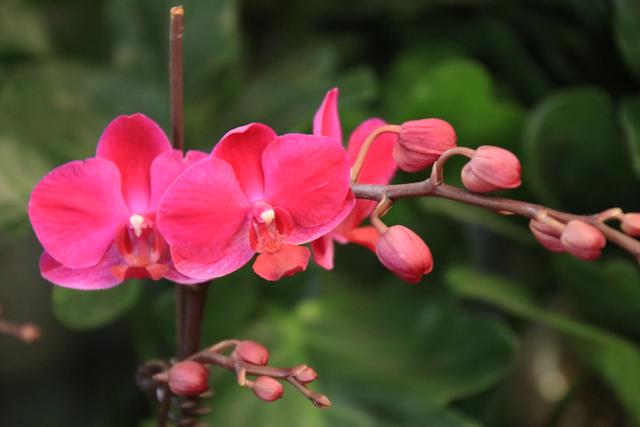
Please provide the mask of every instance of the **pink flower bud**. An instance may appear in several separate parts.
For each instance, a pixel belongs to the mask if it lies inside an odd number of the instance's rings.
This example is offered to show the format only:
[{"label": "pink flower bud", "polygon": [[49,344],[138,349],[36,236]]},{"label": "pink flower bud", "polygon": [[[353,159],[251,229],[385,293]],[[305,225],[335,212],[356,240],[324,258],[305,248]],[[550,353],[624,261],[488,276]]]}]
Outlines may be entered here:
[{"label": "pink flower bud", "polygon": [[255,381],[253,385],[253,390],[256,396],[262,400],[267,402],[271,402],[277,400],[281,398],[284,392],[282,384],[278,381],[268,376],[259,376]]},{"label": "pink flower bud", "polygon": [[382,264],[390,270],[397,276],[406,282],[414,284],[419,282],[423,275],[430,273],[433,267],[433,260],[432,255],[428,247],[422,239],[415,233],[406,227],[398,225],[396,225],[387,229],[381,236],[376,246],[376,253]]},{"label": "pink flower bud", "polygon": [[592,225],[580,220],[573,220],[568,222],[561,236],[561,241],[568,252],[577,257],[586,260],[594,260],[599,257],[602,249],[606,245],[606,240],[602,232]]},{"label": "pink flower bud", "polygon": [[309,367],[307,367],[301,371],[294,376],[295,379],[299,382],[303,384],[307,384],[312,382],[317,379],[317,374],[315,370]]},{"label": "pink flower bud", "polygon": [[456,136],[455,131],[449,123],[443,120],[435,118],[429,118],[404,122],[401,126],[397,142],[394,147],[393,152],[393,156],[397,163],[402,170],[409,172],[416,172],[430,167],[440,156],[445,151],[456,146]]},{"label": "pink flower bud", "polygon": [[476,149],[474,154],[470,161],[463,168],[461,174],[462,182],[467,189],[474,192],[487,192],[505,189],[511,189],[520,186],[521,182],[521,167],[518,158],[511,152],[502,148],[493,146],[481,146]]},{"label": "pink flower bud", "polygon": [[19,337],[25,342],[30,343],[35,341],[40,338],[40,331],[38,327],[30,323],[22,325],[19,331]]},{"label": "pink flower bud", "polygon": [[181,361],[172,366],[168,372],[168,381],[170,390],[176,395],[187,396],[191,396],[198,395],[204,392],[208,389],[208,382],[209,372],[206,366],[200,363],[192,361]]},{"label": "pink flower bud", "polygon": [[640,213],[629,213],[622,216],[621,225],[622,231],[631,236],[637,237],[640,236]]},{"label": "pink flower bud", "polygon": [[541,245],[552,252],[563,252],[566,250],[560,239],[561,233],[553,227],[539,220],[531,220],[529,224],[530,229],[534,236]]},{"label": "pink flower bud", "polygon": [[255,341],[244,340],[238,344],[232,353],[232,357],[238,360],[257,365],[263,366],[267,364],[269,359],[269,351],[263,346]]}]

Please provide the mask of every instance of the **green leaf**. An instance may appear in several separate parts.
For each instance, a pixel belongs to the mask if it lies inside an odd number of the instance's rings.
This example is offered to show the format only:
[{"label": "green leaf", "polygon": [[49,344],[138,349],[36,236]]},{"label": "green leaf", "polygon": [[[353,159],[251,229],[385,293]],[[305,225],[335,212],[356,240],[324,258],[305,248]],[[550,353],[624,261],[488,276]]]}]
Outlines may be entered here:
[{"label": "green leaf", "polygon": [[562,278],[562,285],[571,295],[576,302],[575,307],[586,318],[601,325],[631,334],[638,334],[637,326],[640,322],[640,272],[637,264],[627,260],[617,259],[600,261],[596,264],[582,261],[570,256],[557,256],[553,258],[556,276]]},{"label": "green leaf", "polygon": [[138,281],[128,281],[123,284],[110,289],[95,291],[83,291],[68,289],[56,286],[53,288],[52,301],[52,310],[56,318],[68,328],[78,330],[89,330],[103,326],[115,320],[134,306],[140,297],[143,283]]},{"label": "green leaf", "polygon": [[97,142],[103,129],[118,114],[143,111],[152,117],[162,117],[157,110],[162,109],[162,98],[149,86],[103,70],[78,64],[46,62],[42,64],[15,67],[7,75],[7,81],[0,93],[0,182],[0,225],[25,222],[27,201],[31,190],[50,168],[66,161],[93,156]]},{"label": "green leaf", "polygon": [[624,130],[628,146],[631,162],[635,172],[636,178],[640,178],[640,98],[628,98],[622,101],[620,108],[620,113],[623,130]]},{"label": "green leaf", "polygon": [[13,0],[5,0],[2,5],[2,12],[0,15],[0,55],[34,55],[46,53],[50,47],[45,20],[40,12],[34,8],[27,5],[25,1]]},{"label": "green leaf", "polygon": [[[287,385],[283,399],[267,406],[255,398],[249,390],[238,387],[232,374],[217,378],[215,386],[221,400],[209,419],[215,425],[246,426],[250,425],[271,426],[294,425],[308,426],[391,427],[433,425],[445,427],[479,427],[478,423],[443,407],[449,401],[487,388],[503,377],[511,363],[514,345],[513,334],[504,324],[470,316],[439,299],[429,304],[426,311],[419,310],[424,305],[418,300],[408,306],[389,307],[389,302],[399,294],[383,292],[373,296],[334,289],[326,296],[317,300],[307,300],[290,311],[271,310],[241,336],[264,343],[271,351],[271,365],[288,366],[307,362],[319,372],[319,378],[311,387],[329,396],[334,405],[329,411],[320,411]],[[459,352],[460,339],[464,339],[466,352]],[[401,335],[399,329],[408,333]],[[377,411],[386,408],[382,414]]]},{"label": "green leaf", "polygon": [[[331,284],[331,291],[321,299],[308,301],[298,306],[295,311],[271,314],[270,320],[264,319],[246,335],[284,352],[286,359],[273,354],[273,362],[283,364],[309,362],[319,371],[328,372],[324,378],[333,379],[338,384],[364,385],[372,393],[388,393],[409,398],[419,396],[422,401],[440,405],[477,393],[490,387],[503,378],[509,370],[517,343],[514,335],[507,325],[498,320],[475,316],[463,310],[454,302],[440,298],[427,288],[412,288],[411,296],[405,294],[407,289],[389,286],[376,292],[371,290],[358,292],[347,291],[351,285],[335,271],[330,276],[322,274],[324,286]],[[390,301],[411,301],[411,304],[390,305]],[[458,351],[464,336],[465,352]]]},{"label": "green leaf", "polygon": [[480,273],[465,267],[451,268],[447,274],[447,282],[456,292],[465,297],[495,305],[512,314],[543,324],[560,332],[572,339],[581,355],[604,379],[636,422],[640,422],[640,386],[640,349],[630,342],[606,331],[551,312],[537,305],[518,284],[496,277]]},{"label": "green leaf", "polygon": [[635,73],[636,77],[640,78],[640,3],[636,0],[614,0],[614,18],[615,34],[619,47],[628,66],[633,73]]},{"label": "green leaf", "polygon": [[[601,210],[605,207],[635,200],[636,193],[628,183],[634,181],[630,165],[620,161],[628,157],[616,123],[616,118],[611,97],[600,89],[592,86],[561,91],[541,102],[529,117],[525,139],[525,176],[538,196],[548,203],[557,207],[564,206],[589,212]],[[584,192],[577,189],[589,189]]]},{"label": "green leaf", "polygon": [[[501,99],[496,96],[491,76],[487,70],[479,63],[463,57],[445,59],[436,65],[422,66],[417,62],[412,65],[413,74],[408,78],[405,70],[406,64],[400,61],[399,70],[392,73],[392,79],[387,86],[387,109],[391,117],[397,121],[401,121],[426,117],[439,117],[448,121],[455,127],[460,145],[475,147],[486,144],[503,146],[517,151],[517,146],[524,122],[524,111],[522,107],[508,100]],[[447,53],[440,54],[446,58]]]}]

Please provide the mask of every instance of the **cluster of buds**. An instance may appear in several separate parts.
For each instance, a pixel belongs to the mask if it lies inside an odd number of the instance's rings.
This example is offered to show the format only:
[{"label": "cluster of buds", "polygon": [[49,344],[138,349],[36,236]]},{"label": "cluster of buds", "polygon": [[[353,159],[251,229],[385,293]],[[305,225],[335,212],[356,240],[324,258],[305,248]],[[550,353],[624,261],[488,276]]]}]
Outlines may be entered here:
[{"label": "cluster of buds", "polygon": [[[167,384],[172,393],[179,396],[199,396],[208,391],[209,370],[207,364],[220,366],[226,369],[235,371],[239,385],[251,389],[258,398],[266,402],[272,402],[280,399],[284,393],[284,388],[281,381],[287,381],[293,385],[318,407],[325,408],[331,406],[329,399],[308,389],[306,385],[317,379],[317,372],[304,364],[293,368],[276,368],[267,366],[269,359],[269,352],[264,346],[256,342],[247,340],[228,340],[215,345],[196,354],[186,360],[175,363],[167,370],[154,375],[153,380],[160,384]],[[234,349],[228,357],[221,353],[230,348]],[[254,376],[255,380],[250,380],[247,376]]]},{"label": "cluster of buds", "polygon": [[[479,205],[501,213],[510,214],[517,213],[531,219],[530,230],[541,245],[553,252],[566,252],[578,258],[591,261],[599,257],[608,240],[612,240],[631,252],[640,260],[640,249],[636,241],[629,237],[640,237],[640,213],[625,213],[619,208],[609,209],[597,215],[585,216],[568,214],[543,207],[513,200],[474,195],[471,193],[484,193],[517,188],[521,185],[521,166],[517,157],[509,151],[496,146],[481,146],[475,149],[457,146],[457,138],[453,127],[444,120],[433,118],[409,121],[399,125],[386,125],[372,132],[368,139],[372,142],[381,132],[396,134],[392,152],[393,158],[399,168],[407,172],[417,172],[431,168],[430,180],[423,181],[424,187],[416,187],[422,195],[434,193],[442,197],[446,190],[444,185],[443,168],[449,158],[461,154],[469,159],[460,172],[462,184],[470,193],[455,193],[457,200]],[[375,251],[382,264],[407,283],[418,283],[422,277],[433,270],[433,258],[428,246],[416,233],[404,226],[397,225],[388,227],[380,219],[394,204],[387,192],[394,186],[389,186],[379,196],[380,203],[371,215],[371,223],[379,235],[375,243]],[[619,221],[620,232],[604,223],[611,220]],[[356,162],[352,176],[357,180],[361,164]],[[361,149],[366,151],[369,145],[366,141]]]},{"label": "cluster of buds", "polygon": [[[453,125],[436,117],[418,120],[408,121],[400,125],[384,125],[384,132],[397,134],[392,153],[393,158],[399,168],[407,172],[418,172],[432,167],[432,179],[436,185],[442,182],[442,169],[447,159],[454,155],[464,155],[471,158],[461,171],[462,184],[470,191],[479,193],[516,188],[521,184],[521,169],[519,160],[515,155],[507,150],[493,146],[482,146],[474,150],[457,146],[457,138]],[[375,244],[375,251],[381,263],[401,279],[412,284],[419,283],[423,276],[431,272],[433,268],[433,257],[427,244],[414,232],[407,227],[398,225],[387,227],[379,218],[391,207],[391,202],[384,199],[371,216],[371,223],[380,235]],[[353,175],[357,180],[360,165],[356,163]],[[367,150],[369,145],[365,142],[362,149]],[[372,132],[373,138],[377,137],[377,132]]]},{"label": "cluster of buds", "polygon": [[580,219],[571,219],[564,222],[548,214],[543,215],[540,219],[531,219],[530,224],[530,229],[537,240],[542,246],[553,252],[567,252],[578,258],[589,261],[599,258],[602,250],[606,244],[607,240],[603,232],[597,225],[603,225],[605,221],[615,220],[619,221],[622,232],[632,237],[640,237],[640,213],[623,213],[618,207],[601,213],[590,218]]}]

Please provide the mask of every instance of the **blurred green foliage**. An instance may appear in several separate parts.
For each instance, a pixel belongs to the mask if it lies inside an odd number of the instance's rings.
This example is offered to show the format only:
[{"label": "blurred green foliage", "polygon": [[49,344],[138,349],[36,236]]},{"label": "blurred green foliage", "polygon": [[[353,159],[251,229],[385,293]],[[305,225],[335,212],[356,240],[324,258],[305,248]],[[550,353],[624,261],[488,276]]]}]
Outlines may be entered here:
[{"label": "blurred green foliage", "polygon": [[[236,385],[231,374],[213,369],[212,425],[255,426],[614,427],[640,426],[640,271],[622,252],[610,247],[602,260],[592,264],[543,251],[530,236],[524,220],[498,216],[447,201],[426,199],[399,203],[387,218],[417,230],[432,247],[437,269],[418,286],[406,286],[381,267],[373,255],[360,247],[338,247],[336,270],[328,273],[314,266],[294,278],[267,285],[246,268],[213,283],[207,303],[203,342],[210,343],[231,337],[252,338],[270,347],[274,365],[311,364],[321,375],[314,387],[330,396],[335,407],[320,412],[288,387],[284,400],[267,406]],[[573,211],[591,212],[614,206],[640,211],[636,196],[640,171],[640,10],[636,0],[425,0],[387,1],[185,0],[185,106],[187,147],[208,150],[226,130],[250,121],[264,121],[280,132],[309,131],[312,116],[327,89],[339,85],[341,115],[346,133],[372,114],[394,122],[436,116],[450,121],[457,130],[460,144],[473,147],[485,144],[505,146],[521,156],[525,180],[513,196]],[[144,359],[174,355],[175,313],[172,284],[132,282],[110,291],[86,293],[55,289],[40,278],[36,267],[40,249],[26,222],[26,206],[31,188],[49,169],[65,161],[90,156],[102,129],[113,116],[141,111],[168,128],[167,28],[170,2],[153,0],[3,0],[0,15],[0,228],[0,301],[10,318],[40,323],[45,339],[29,347],[0,336],[0,426],[152,426],[153,407],[134,387],[133,372]],[[416,178],[399,173],[398,182]]]}]

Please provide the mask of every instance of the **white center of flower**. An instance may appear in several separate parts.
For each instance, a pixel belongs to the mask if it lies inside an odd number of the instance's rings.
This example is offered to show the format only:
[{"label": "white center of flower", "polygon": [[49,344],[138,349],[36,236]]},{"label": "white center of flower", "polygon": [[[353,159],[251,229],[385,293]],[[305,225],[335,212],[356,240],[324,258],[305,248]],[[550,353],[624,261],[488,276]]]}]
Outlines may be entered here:
[{"label": "white center of flower", "polygon": [[137,214],[132,214],[129,220],[130,224],[133,229],[136,236],[139,237],[141,236],[142,232],[143,225],[145,220],[141,215]]},{"label": "white center of flower", "polygon": [[260,217],[266,224],[270,224],[274,219],[275,217],[275,213],[273,209],[269,209],[260,213]]}]

